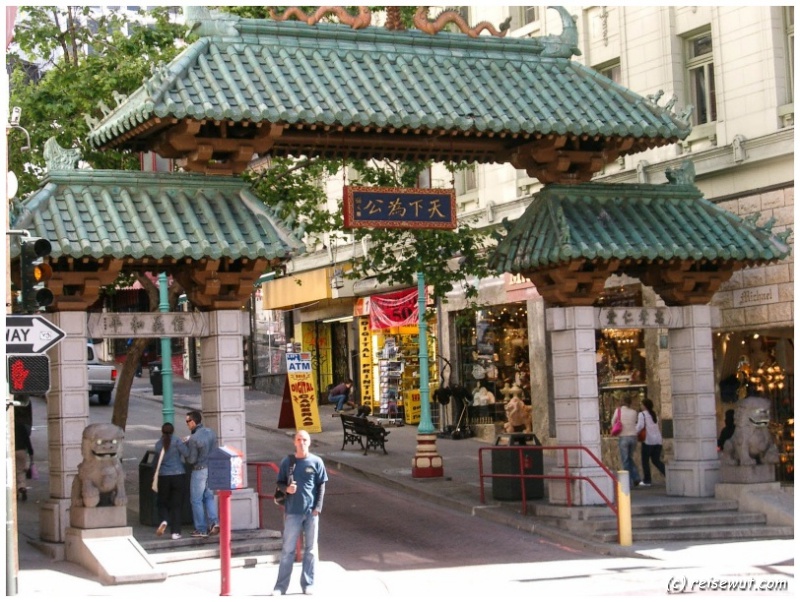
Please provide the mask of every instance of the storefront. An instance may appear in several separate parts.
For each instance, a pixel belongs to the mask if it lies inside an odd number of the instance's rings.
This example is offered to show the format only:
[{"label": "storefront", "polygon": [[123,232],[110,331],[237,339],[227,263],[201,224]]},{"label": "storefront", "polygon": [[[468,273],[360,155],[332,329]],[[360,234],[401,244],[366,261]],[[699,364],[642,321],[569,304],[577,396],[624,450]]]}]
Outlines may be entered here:
[{"label": "storefront", "polygon": [[[372,415],[380,418],[397,419],[409,424],[419,424],[421,416],[418,295],[416,287],[389,293],[375,295],[358,299],[355,310],[358,330],[360,390],[362,403],[370,407]],[[436,319],[428,321],[427,347],[428,351],[428,380],[431,398],[438,385],[438,375],[435,331]],[[435,408],[432,406],[432,419],[436,421]]]},{"label": "storefront", "polygon": [[715,371],[718,376],[718,395],[717,413],[721,430],[726,412],[736,409],[737,402],[748,395],[756,395],[770,400],[771,406],[769,429],[780,451],[780,462],[777,468],[777,480],[785,482],[794,482],[794,380],[793,333],[791,329],[774,328],[755,331],[720,331],[715,333]]},{"label": "storefront", "polygon": [[462,310],[455,318],[457,333],[457,365],[458,382],[463,383],[471,396],[471,401],[465,408],[454,408],[459,420],[465,416],[469,425],[500,423],[506,422],[505,404],[516,394],[527,405],[531,405],[531,389],[529,360],[530,354],[528,338],[528,314],[525,302],[516,302],[475,310]]}]

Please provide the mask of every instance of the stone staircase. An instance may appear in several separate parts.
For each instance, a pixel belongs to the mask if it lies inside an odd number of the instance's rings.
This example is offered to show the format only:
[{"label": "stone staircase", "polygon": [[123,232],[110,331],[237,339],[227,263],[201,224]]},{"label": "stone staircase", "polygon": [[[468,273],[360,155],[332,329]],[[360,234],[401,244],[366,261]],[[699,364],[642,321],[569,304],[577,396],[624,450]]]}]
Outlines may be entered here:
[{"label": "stone staircase", "polygon": [[[169,576],[183,575],[209,571],[220,570],[220,544],[219,537],[212,537],[201,539],[194,539],[185,534],[181,540],[171,540],[168,535],[162,538],[147,538],[143,541],[139,540],[140,545],[144,548],[152,562]],[[231,568],[255,566],[259,564],[278,564],[282,542],[281,532],[261,529],[233,531],[231,535]]]},{"label": "stone staircase", "polygon": [[[712,541],[793,538],[793,527],[768,525],[764,513],[739,511],[737,501],[708,498],[677,498],[656,495],[648,496],[631,505],[632,536],[634,542],[671,541]],[[549,526],[565,530],[576,535],[599,542],[613,543],[618,541],[616,516],[605,506],[573,508],[535,504],[528,510]]]}]

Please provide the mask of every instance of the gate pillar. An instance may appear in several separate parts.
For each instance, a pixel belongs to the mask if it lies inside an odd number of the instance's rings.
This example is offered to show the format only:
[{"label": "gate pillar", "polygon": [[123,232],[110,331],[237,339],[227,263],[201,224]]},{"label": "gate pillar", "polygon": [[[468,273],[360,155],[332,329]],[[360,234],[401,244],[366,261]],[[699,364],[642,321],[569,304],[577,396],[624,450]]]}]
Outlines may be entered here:
[{"label": "gate pillar", "polygon": [[[204,423],[218,434],[218,445],[228,445],[242,452],[245,463],[247,459],[246,440],[244,367],[243,340],[249,333],[249,321],[246,314],[238,310],[218,310],[209,312],[209,336],[201,338],[200,344],[201,350],[200,368],[201,384],[201,405]],[[244,489],[234,491],[231,500],[232,529],[258,529],[258,499],[255,491],[248,487],[246,469],[244,479]]]},{"label": "gate pillar", "polygon": [[[555,405],[556,436],[559,445],[579,445],[587,447],[597,458],[601,458],[601,443],[596,358],[595,331],[597,327],[597,309],[590,307],[569,307],[565,308],[551,308],[546,311],[546,325],[551,334],[553,393]],[[614,483],[583,451],[568,451],[570,474],[590,477],[610,500],[614,498]],[[584,481],[573,481],[570,492],[572,505],[597,505],[605,503],[590,484]],[[549,502],[553,504],[567,504],[566,481],[548,479]],[[564,462],[562,454],[558,452],[556,460],[558,468],[551,475],[564,475]]]},{"label": "gate pillar", "polygon": [[713,497],[716,483],[719,477],[719,463],[716,445],[716,421],[712,334],[713,321],[716,310],[710,306],[689,306],[681,308],[683,313],[682,328],[669,329],[669,340],[673,402],[674,446],[674,459],[667,464],[667,495],[697,497]]},{"label": "gate pillar", "polygon": [[83,432],[89,421],[89,403],[87,363],[87,313],[82,311],[68,311],[48,314],[46,318],[65,332],[67,336],[58,344],[49,350],[51,388],[47,395],[47,413],[49,477],[49,499],[42,503],[40,510],[40,536],[43,541],[60,543],[65,541],[69,518],[68,510],[71,505],[71,486],[82,458],[81,444]]}]

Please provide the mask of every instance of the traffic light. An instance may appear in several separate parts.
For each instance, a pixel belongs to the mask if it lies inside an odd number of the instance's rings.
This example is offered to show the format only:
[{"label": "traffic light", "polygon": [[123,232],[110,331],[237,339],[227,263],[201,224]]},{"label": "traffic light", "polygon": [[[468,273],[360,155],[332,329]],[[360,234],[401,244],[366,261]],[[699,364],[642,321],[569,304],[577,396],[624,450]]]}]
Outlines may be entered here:
[{"label": "traffic light", "polygon": [[42,258],[50,254],[51,250],[51,244],[46,238],[39,238],[27,237],[21,240],[20,268],[21,288],[21,313],[35,313],[41,308],[52,304],[54,299],[52,292],[45,287],[45,283],[52,275],[52,269],[48,264],[44,263]]},{"label": "traffic light", "polygon": [[23,355],[7,355],[7,379],[9,386],[9,392],[14,395],[44,395],[50,390],[50,374],[49,357],[44,354],[25,354]]}]

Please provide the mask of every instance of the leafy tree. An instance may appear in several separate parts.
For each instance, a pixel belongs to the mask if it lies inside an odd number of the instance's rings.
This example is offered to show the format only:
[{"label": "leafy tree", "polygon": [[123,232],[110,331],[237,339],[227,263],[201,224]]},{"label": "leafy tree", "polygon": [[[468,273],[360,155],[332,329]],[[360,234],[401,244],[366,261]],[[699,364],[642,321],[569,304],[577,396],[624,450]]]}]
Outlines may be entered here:
[{"label": "leafy tree", "polygon": [[[10,71],[10,105],[22,108],[20,125],[30,133],[30,149],[23,152],[22,147],[28,141],[14,131],[9,137],[9,167],[19,178],[21,198],[37,189],[45,166],[43,151],[45,141],[54,135],[63,148],[80,148],[85,162],[97,169],[140,169],[139,154],[115,151],[96,151],[85,145],[85,137],[91,128],[84,114],[97,118],[102,117],[99,100],[113,109],[113,93],[129,94],[137,89],[156,63],[172,59],[180,49],[185,27],[174,23],[169,8],[161,7],[138,13],[139,18],[147,17],[146,23],[115,12],[100,14],[89,7],[62,6],[58,7],[21,7],[14,31],[14,44],[7,55],[7,65]],[[146,345],[147,339],[135,339],[128,354],[117,386],[112,422],[125,429],[132,379]],[[124,274],[118,284],[125,286],[138,279],[149,292],[151,311],[158,308],[158,290],[149,279],[140,274]],[[179,292],[171,288],[170,297],[173,304]]]},{"label": "leafy tree", "polygon": [[14,42],[7,55],[7,65],[10,69],[10,105],[22,108],[21,124],[30,134],[30,150],[21,152],[26,140],[18,132],[9,136],[9,167],[18,176],[21,196],[34,191],[45,164],[42,154],[45,141],[54,135],[63,148],[80,148],[85,162],[98,169],[139,169],[139,154],[115,151],[97,151],[86,145],[85,138],[91,128],[84,114],[97,119],[104,116],[98,104],[101,100],[110,108],[114,108],[113,93],[129,94],[138,88],[156,63],[172,59],[179,52],[186,27],[172,22],[170,8],[160,7],[138,13],[139,17],[148,19],[146,23],[117,12],[97,13],[97,7],[60,6],[56,7],[21,7],[14,31]]}]

